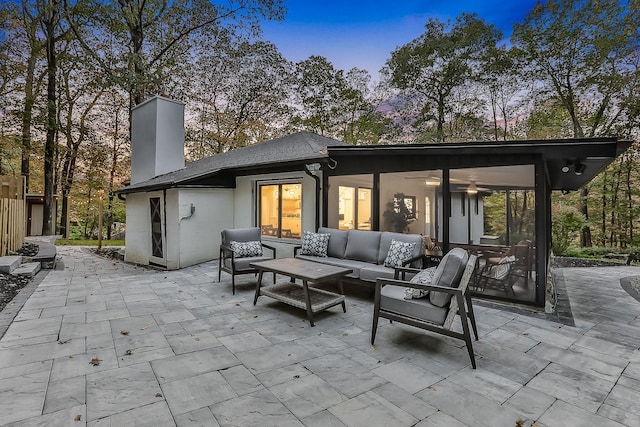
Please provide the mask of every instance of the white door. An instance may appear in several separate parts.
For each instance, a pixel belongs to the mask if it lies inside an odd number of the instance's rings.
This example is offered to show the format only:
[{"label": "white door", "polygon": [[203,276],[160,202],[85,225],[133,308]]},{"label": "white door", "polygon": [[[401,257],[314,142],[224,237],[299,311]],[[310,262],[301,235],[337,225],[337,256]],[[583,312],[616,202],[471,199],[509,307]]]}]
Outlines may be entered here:
[{"label": "white door", "polygon": [[41,236],[42,234],[43,225],[44,205],[42,204],[35,204],[31,206],[31,221],[29,233],[30,236]]}]

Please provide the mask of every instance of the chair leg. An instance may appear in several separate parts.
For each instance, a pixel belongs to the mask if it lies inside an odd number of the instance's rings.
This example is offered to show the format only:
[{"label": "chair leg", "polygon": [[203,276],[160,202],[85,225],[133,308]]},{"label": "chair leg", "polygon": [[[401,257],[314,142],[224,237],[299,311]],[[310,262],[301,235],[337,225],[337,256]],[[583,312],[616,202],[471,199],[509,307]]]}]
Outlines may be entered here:
[{"label": "chair leg", "polygon": [[468,311],[468,316],[471,322],[472,328],[475,336],[476,342],[479,338],[478,337],[477,327],[474,314],[472,305],[471,296],[467,293],[466,292],[465,298],[467,303]]},{"label": "chair leg", "polygon": [[276,282],[276,273],[273,273],[273,283],[275,286]]},{"label": "chair leg", "polygon": [[231,275],[232,277],[232,294],[235,295],[235,274],[232,273]]},{"label": "chair leg", "polygon": [[[460,314],[463,331],[464,340],[467,348],[473,369],[476,369],[476,364],[469,327],[466,312],[464,309],[459,311]],[[464,302],[461,295],[460,296],[458,302],[459,307],[464,306]]]},{"label": "chair leg", "polygon": [[375,307],[374,308],[373,321],[372,328],[371,345],[374,345],[376,333],[377,331],[378,322],[379,308]]}]

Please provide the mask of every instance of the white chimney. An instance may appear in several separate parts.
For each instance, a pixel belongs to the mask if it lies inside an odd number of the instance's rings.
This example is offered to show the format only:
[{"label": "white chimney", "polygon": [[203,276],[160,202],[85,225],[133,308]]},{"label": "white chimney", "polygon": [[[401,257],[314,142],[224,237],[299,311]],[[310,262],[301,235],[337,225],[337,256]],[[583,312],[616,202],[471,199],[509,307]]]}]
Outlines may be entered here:
[{"label": "white chimney", "polygon": [[185,167],[184,154],[184,103],[159,96],[155,96],[136,106],[132,109],[131,124],[131,183],[133,184],[150,179],[154,177],[181,169]]}]

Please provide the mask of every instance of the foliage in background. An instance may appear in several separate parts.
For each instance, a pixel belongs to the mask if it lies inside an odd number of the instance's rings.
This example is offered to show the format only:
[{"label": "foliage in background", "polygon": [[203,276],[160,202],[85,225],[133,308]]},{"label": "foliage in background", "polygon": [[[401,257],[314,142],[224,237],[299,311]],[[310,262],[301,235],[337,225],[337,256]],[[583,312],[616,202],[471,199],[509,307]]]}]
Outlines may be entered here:
[{"label": "foliage in background", "polygon": [[579,239],[581,231],[587,222],[582,214],[575,207],[559,205],[561,206],[555,206],[552,210],[552,247],[554,254],[560,256],[565,254],[568,248],[576,243]]}]

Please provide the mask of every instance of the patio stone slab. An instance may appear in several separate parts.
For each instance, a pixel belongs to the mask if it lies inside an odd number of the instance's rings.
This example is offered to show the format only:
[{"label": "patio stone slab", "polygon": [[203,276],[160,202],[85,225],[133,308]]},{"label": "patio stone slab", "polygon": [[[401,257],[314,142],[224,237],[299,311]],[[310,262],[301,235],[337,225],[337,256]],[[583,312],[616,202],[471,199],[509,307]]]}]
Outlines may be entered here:
[{"label": "patio stone slab", "polygon": [[264,388],[263,384],[245,367],[242,365],[237,365],[229,368],[224,368],[219,371],[223,376],[227,382],[239,396],[247,394]]},{"label": "patio stone slab", "polygon": [[196,410],[183,414],[178,415],[174,417],[177,427],[219,427],[219,424],[211,412],[211,411],[208,407]]},{"label": "patio stone slab", "polygon": [[538,419],[556,400],[554,397],[527,386],[525,386],[516,392],[512,397],[507,400],[506,404],[522,414],[529,419]]},{"label": "patio stone slab", "polygon": [[595,413],[603,402],[613,387],[613,383],[583,372],[553,363],[544,370],[528,383],[528,387],[535,389],[562,400],[573,405],[589,411]]},{"label": "patio stone slab", "polygon": [[252,350],[271,345],[272,343],[255,331],[245,332],[245,333],[223,336],[219,338],[219,341],[232,352],[235,353]]},{"label": "patio stone slab", "polygon": [[2,338],[3,342],[15,340],[22,340],[45,335],[58,334],[62,323],[62,316],[40,319],[35,319],[13,322]]},{"label": "patio stone slab", "polygon": [[624,427],[620,423],[610,420],[560,400],[557,400],[542,416],[539,420],[542,425],[546,427],[582,427],[587,426],[610,427]]},{"label": "patio stone slab", "polygon": [[[118,362],[117,357],[113,349],[100,350],[88,352],[71,356],[64,356],[54,360],[51,376],[51,381],[56,381],[81,375],[86,375],[107,370],[118,368]],[[99,364],[95,365],[91,363],[94,358],[99,359]]]},{"label": "patio stone slab", "polygon": [[0,350],[0,368],[2,368],[57,358],[77,354],[84,353],[85,349],[85,342],[84,338],[76,338],[63,342],[56,341],[54,342],[48,342]]},{"label": "patio stone slab", "polygon": [[415,427],[466,427],[467,425],[462,423],[454,418],[448,415],[440,411],[427,418],[415,425]]},{"label": "patio stone slab", "polygon": [[339,355],[334,354],[323,356],[305,361],[303,365],[308,369],[326,381],[342,393],[351,398],[368,391],[383,384],[387,383],[387,380],[366,369],[347,358]]},{"label": "patio stone slab", "polygon": [[188,412],[221,402],[237,396],[237,395],[219,372],[214,371],[183,379],[165,383],[161,385],[166,400],[173,414],[176,415]]},{"label": "patio stone slab", "polygon": [[176,425],[173,417],[165,401],[163,401],[122,412],[87,424],[92,427],[100,427],[107,426],[111,427],[120,426],[153,427],[162,426],[170,427]]},{"label": "patio stone slab", "polygon": [[301,420],[305,427],[347,427],[339,419],[329,412],[325,410],[312,415]]},{"label": "patio stone slab", "polygon": [[516,410],[506,406],[500,405],[489,399],[479,394],[473,392],[448,380],[444,380],[434,386],[416,394],[416,396],[450,416],[467,425],[491,427],[506,426],[512,427],[518,419],[524,419],[523,415],[519,414]]},{"label": "patio stone slab", "polygon": [[308,375],[270,388],[271,392],[299,419],[306,417],[344,401],[348,398],[315,375]]},{"label": "patio stone slab", "polygon": [[217,370],[223,369],[240,364],[237,358],[224,347],[217,347],[211,349],[203,350],[165,358],[163,359],[152,361],[151,365],[160,383],[180,380]]},{"label": "patio stone slab", "polygon": [[281,343],[270,346],[238,353],[236,355],[239,360],[255,374],[294,364],[312,358],[313,354],[301,346],[295,343]]},{"label": "patio stone slab", "polygon": [[421,390],[443,379],[443,377],[419,367],[409,362],[403,360],[400,360],[384,365],[372,370],[372,372],[412,394],[416,393]]},{"label": "patio stone slab", "polygon": [[3,379],[0,383],[0,425],[23,420],[40,415],[43,407],[49,375],[49,371],[41,371],[35,373],[23,375],[7,379]]},{"label": "patio stone slab", "polygon": [[72,378],[68,378],[56,381],[50,381],[47,390],[44,406],[42,413],[46,414],[74,407],[82,406],[86,404],[86,389],[85,376],[81,375]]},{"label": "patio stone slab", "polygon": [[[232,426],[255,427],[273,426],[284,427],[303,427],[303,425],[272,393],[267,390],[263,390],[228,400],[221,403],[215,404],[210,407],[211,411],[219,423],[221,427]],[[248,412],[247,408],[252,408]]]},{"label": "patio stone slab", "polygon": [[162,392],[149,363],[141,363],[136,365],[114,369],[87,375],[87,419],[91,421],[157,402],[161,398]]},{"label": "patio stone slab", "polygon": [[416,418],[410,415],[373,392],[367,392],[360,395],[333,407],[328,410],[348,427],[360,427],[393,426],[401,427],[404,426],[412,426],[418,422]]},{"label": "patio stone slab", "polygon": [[422,400],[393,384],[388,383],[371,390],[380,396],[404,411],[418,419],[423,419],[439,411],[432,406],[426,403]]},{"label": "patio stone slab", "polygon": [[223,344],[214,335],[207,331],[195,334],[188,334],[185,330],[181,333],[176,335],[167,336],[167,340],[174,352],[174,353],[179,354],[187,353],[211,348],[220,346]]}]

